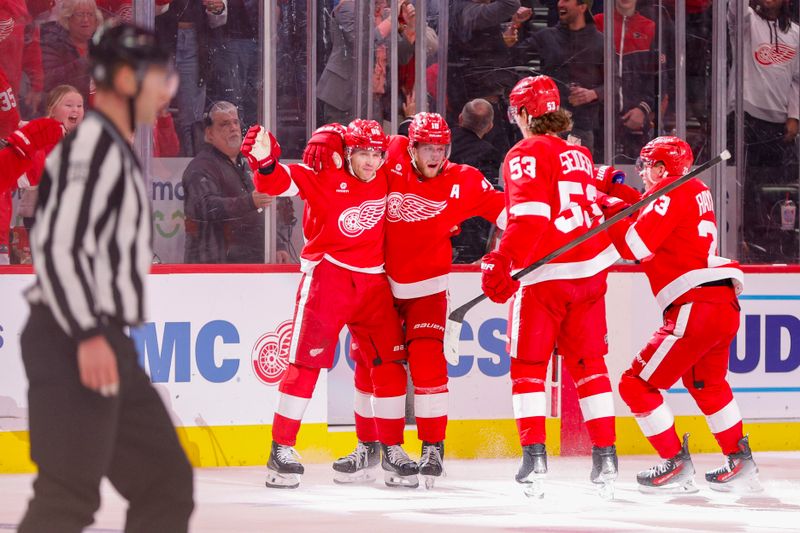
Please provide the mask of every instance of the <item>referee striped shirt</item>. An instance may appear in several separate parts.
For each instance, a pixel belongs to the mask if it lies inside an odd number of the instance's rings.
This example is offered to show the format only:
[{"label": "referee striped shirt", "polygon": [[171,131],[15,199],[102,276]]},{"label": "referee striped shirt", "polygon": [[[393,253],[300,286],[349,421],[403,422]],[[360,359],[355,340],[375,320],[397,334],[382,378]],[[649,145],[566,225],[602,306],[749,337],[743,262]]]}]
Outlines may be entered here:
[{"label": "referee striped shirt", "polygon": [[82,123],[53,150],[47,160],[40,185],[35,224],[31,236],[31,245],[37,283],[27,291],[28,302],[48,306],[59,324],[72,337],[79,340],[98,334],[104,324],[136,325],[144,320],[144,281],[152,262],[151,217],[147,193],[139,161],[128,143],[114,125],[102,113],[88,112]]}]

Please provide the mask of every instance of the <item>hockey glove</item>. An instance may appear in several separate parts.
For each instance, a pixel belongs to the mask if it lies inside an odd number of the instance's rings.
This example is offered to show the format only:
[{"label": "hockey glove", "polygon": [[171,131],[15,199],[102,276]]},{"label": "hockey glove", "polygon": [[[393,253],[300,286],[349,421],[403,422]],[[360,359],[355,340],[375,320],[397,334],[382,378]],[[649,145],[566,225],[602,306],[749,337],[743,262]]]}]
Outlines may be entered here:
[{"label": "hockey glove", "polygon": [[520,282],[512,278],[510,272],[510,259],[504,255],[497,251],[492,251],[483,257],[481,263],[481,288],[488,298],[497,303],[505,303],[520,288]]},{"label": "hockey glove", "polygon": [[323,126],[317,129],[309,140],[303,154],[303,162],[309,167],[318,172],[327,167],[332,167],[338,169],[342,168],[344,152],[344,139],[345,127],[340,124],[332,123]]},{"label": "hockey glove", "polygon": [[31,159],[36,152],[46,149],[58,143],[65,134],[65,130],[61,122],[51,118],[44,117],[32,120],[21,128],[11,133],[7,140],[10,147],[16,151],[19,156],[26,158]]},{"label": "hockey glove", "polygon": [[273,172],[276,164],[279,160],[281,153],[280,145],[272,134],[261,126],[255,125],[249,128],[243,140],[241,148],[241,152],[246,158],[250,167],[254,173],[269,174]]},{"label": "hockey glove", "polygon": [[598,194],[596,202],[602,211],[605,218],[608,219],[612,217],[629,206],[630,204],[618,198],[602,193],[598,192]]}]

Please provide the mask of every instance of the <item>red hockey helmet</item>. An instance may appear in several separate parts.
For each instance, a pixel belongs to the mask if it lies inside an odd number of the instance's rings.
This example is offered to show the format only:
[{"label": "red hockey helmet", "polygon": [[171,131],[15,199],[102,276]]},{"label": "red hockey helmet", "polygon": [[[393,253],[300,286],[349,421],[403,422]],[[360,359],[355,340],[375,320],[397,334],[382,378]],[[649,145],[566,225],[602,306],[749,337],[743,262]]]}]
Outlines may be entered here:
[{"label": "red hockey helmet", "polygon": [[536,118],[559,109],[560,105],[560,94],[557,85],[549,76],[527,77],[519,81],[511,91],[510,96],[509,118],[513,123],[515,115],[519,115],[521,110],[525,109],[529,117]]},{"label": "red hockey helmet", "polygon": [[348,125],[344,135],[344,139],[345,147],[349,149],[363,149],[384,152],[388,149],[388,138],[377,121],[362,119],[356,119]]},{"label": "red hockey helmet", "polygon": [[665,167],[667,176],[682,176],[688,173],[694,161],[694,157],[691,148],[687,142],[675,136],[662,136],[654,139],[647,143],[641,150],[639,159],[637,161],[637,170],[641,171],[647,168],[652,168],[656,163],[661,162]]},{"label": "red hockey helmet", "polygon": [[408,135],[409,140],[415,144],[430,144],[449,145],[451,142],[451,131],[446,121],[441,115],[435,113],[421,112],[415,115],[409,126]]}]

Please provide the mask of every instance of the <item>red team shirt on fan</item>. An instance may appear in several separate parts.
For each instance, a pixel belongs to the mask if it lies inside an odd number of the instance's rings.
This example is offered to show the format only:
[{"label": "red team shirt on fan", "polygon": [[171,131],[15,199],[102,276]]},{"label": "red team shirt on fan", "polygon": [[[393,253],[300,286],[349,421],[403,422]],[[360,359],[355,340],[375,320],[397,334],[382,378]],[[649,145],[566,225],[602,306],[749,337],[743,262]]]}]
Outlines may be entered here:
[{"label": "red team shirt on fan", "polygon": [[438,293],[447,289],[447,280],[452,264],[452,246],[450,238],[454,228],[468,218],[480,216],[504,228],[504,200],[502,192],[496,191],[476,168],[446,162],[441,174],[431,179],[422,177],[414,170],[408,150],[409,138],[394,135],[390,142],[387,161],[382,168],[389,177],[389,192],[387,208],[386,270],[395,298],[410,299]]},{"label": "red team shirt on fan", "polygon": [[[716,255],[717,226],[711,192],[703,182],[697,179],[692,179],[669,193],[655,200],[642,210],[635,222],[620,223],[611,234],[623,257],[641,261],[658,304],[663,309],[689,290],[704,283],[732,278],[738,294],[742,288],[743,276],[736,262]],[[675,177],[662,180],[653,188],[654,192],[679,178]]]},{"label": "red team shirt on fan", "polygon": [[276,196],[291,196],[298,195],[306,201],[303,220],[303,230],[306,243],[301,252],[301,269],[304,273],[324,259],[349,270],[366,273],[382,273],[384,262],[385,215],[388,188],[386,177],[382,168],[371,182],[365,183],[357,179],[344,170],[327,169],[316,175],[310,168],[300,164],[283,165],[279,163],[271,175],[256,174],[255,181],[257,191]]},{"label": "red team shirt on fan", "polygon": [[[595,202],[597,191],[594,167],[589,151],[584,147],[572,145],[553,135],[538,135],[518,142],[507,154],[503,166],[508,223],[508,227],[501,241],[500,251],[511,259],[513,269],[523,269],[603,222],[603,216]],[[617,260],[619,256],[606,233],[602,233],[558,257],[521,280],[523,286],[548,280],[585,278],[601,272]]]}]

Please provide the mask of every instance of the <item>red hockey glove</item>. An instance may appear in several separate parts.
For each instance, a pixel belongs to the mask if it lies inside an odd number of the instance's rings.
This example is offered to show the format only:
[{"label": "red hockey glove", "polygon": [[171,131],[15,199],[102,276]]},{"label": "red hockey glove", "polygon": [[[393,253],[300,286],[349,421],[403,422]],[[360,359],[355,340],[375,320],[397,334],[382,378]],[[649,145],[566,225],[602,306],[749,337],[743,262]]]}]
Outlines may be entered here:
[{"label": "red hockey glove", "polygon": [[45,117],[32,120],[27,124],[21,128],[11,133],[7,140],[10,147],[12,148],[22,157],[30,159],[37,151],[46,149],[58,143],[64,135],[65,130],[62,124],[54,119]]},{"label": "red hockey glove", "polygon": [[323,126],[317,129],[309,140],[303,154],[303,162],[317,173],[328,166],[338,169],[342,168],[344,152],[344,139],[345,127],[340,124],[332,123]]},{"label": "red hockey glove", "polygon": [[622,200],[627,203],[632,204],[638,202],[641,198],[641,194],[639,191],[632,187],[623,183],[612,183],[607,193]]},{"label": "red hockey glove", "polygon": [[613,196],[598,192],[596,203],[603,212],[604,216],[607,220],[631,205],[626,202]]},{"label": "red hockey glove", "polygon": [[241,146],[241,152],[246,158],[250,167],[254,173],[269,174],[274,170],[275,166],[279,160],[281,153],[280,145],[272,134],[261,126],[255,125],[248,129]]},{"label": "red hockey glove", "polygon": [[510,259],[496,250],[489,253],[482,258],[481,265],[482,276],[481,281],[481,288],[488,298],[497,303],[504,303],[520,288],[520,282],[512,278],[510,272]]}]

